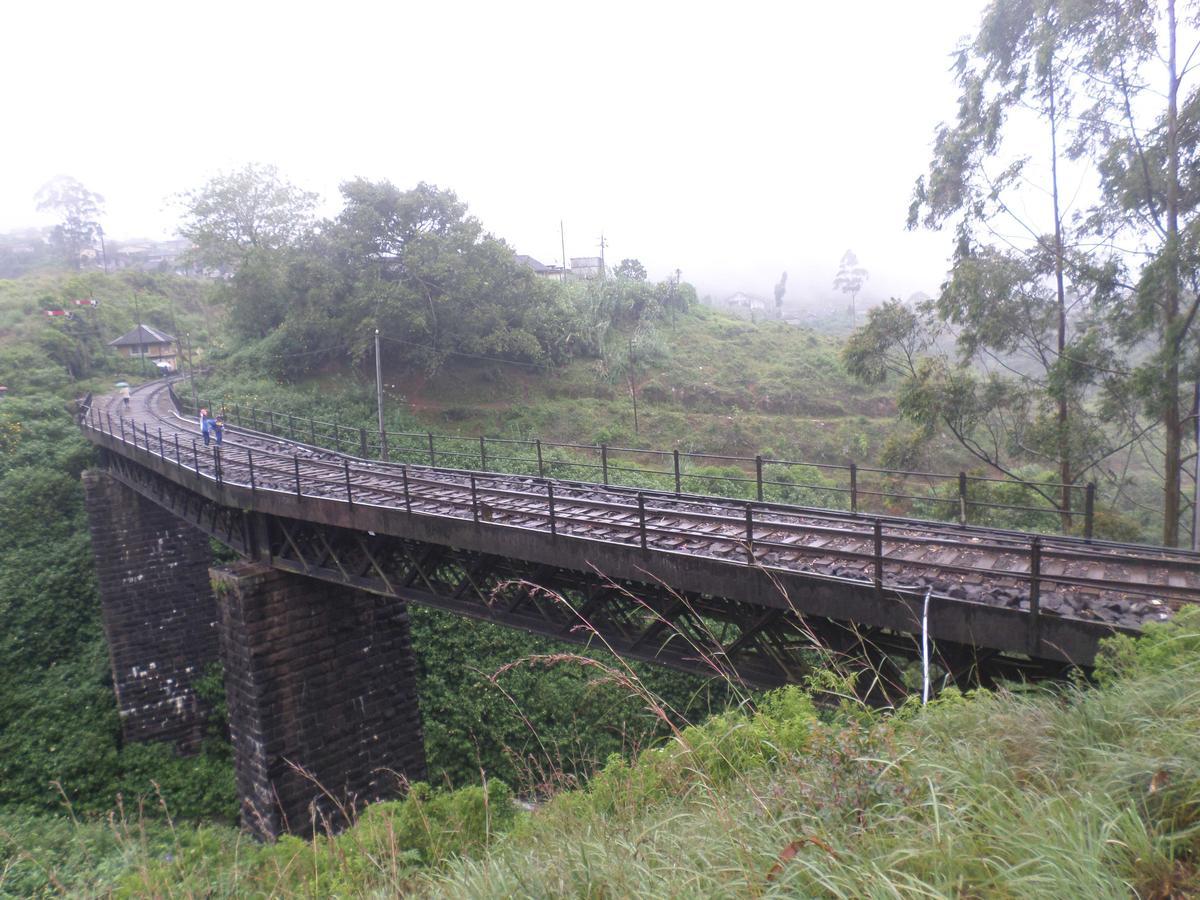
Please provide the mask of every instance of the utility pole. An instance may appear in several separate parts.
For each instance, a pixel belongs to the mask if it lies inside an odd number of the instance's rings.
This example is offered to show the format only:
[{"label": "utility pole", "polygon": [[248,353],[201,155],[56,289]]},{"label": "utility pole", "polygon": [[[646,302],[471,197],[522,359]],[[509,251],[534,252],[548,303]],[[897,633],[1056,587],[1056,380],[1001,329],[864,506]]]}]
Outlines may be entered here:
[{"label": "utility pole", "polygon": [[383,393],[381,367],[380,338],[379,328],[375,328],[375,355],[377,390],[377,408],[381,458],[385,461],[389,460],[384,423],[383,398]]},{"label": "utility pole", "polygon": [[565,253],[565,233],[562,219],[560,219],[560,236],[562,252],[562,272],[561,279],[564,283],[567,279],[568,263]]},{"label": "utility pole", "polygon": [[97,229],[101,245],[102,253],[102,261],[104,274],[108,275],[108,264],[106,246],[103,228],[97,223]]},{"label": "utility pole", "polygon": [[143,376],[145,375],[145,345],[143,341],[142,322],[140,314],[140,304],[137,290],[133,294],[135,306],[135,313],[137,320],[137,325],[138,347],[141,364],[140,369]]},{"label": "utility pole", "polygon": [[194,364],[192,354],[192,348],[189,331],[186,335],[187,342],[187,354],[189,373],[189,378],[193,402],[193,408],[199,413],[198,396],[195,380]]},{"label": "utility pole", "polygon": [[605,258],[605,250],[607,243],[603,231],[600,236],[599,245],[601,256],[601,279],[607,278]]}]

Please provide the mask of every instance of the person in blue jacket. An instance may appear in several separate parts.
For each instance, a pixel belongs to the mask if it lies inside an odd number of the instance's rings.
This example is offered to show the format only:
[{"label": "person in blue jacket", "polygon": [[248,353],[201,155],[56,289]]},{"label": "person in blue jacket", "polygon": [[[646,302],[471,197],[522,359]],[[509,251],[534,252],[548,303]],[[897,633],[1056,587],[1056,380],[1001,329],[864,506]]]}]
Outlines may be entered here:
[{"label": "person in blue jacket", "polygon": [[203,440],[205,446],[209,446],[213,421],[209,416],[208,408],[201,408],[199,412],[200,423]]}]

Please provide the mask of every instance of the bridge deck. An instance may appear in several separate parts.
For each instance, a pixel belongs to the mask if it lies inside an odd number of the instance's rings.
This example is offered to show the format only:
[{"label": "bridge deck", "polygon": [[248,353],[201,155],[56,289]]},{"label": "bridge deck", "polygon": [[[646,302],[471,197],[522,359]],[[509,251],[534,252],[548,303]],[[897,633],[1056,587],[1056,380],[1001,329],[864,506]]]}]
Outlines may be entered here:
[{"label": "bridge deck", "polygon": [[185,472],[223,485],[249,488],[255,496],[320,498],[358,508],[391,508],[408,513],[571,537],[602,545],[620,545],[650,554],[667,554],[831,582],[868,586],[878,595],[931,591],[935,597],[969,606],[995,607],[1132,630],[1148,621],[1168,618],[1181,604],[1200,600],[1200,555],[1184,551],[890,518],[875,518],[834,511],[655,492],[501,474],[363,460],[260,433],[227,427],[220,454],[202,445],[196,420],[179,415],[163,382],[137,388],[127,409],[116,397],[97,398],[84,418],[85,433],[98,442],[109,434],[117,449],[131,446]]}]

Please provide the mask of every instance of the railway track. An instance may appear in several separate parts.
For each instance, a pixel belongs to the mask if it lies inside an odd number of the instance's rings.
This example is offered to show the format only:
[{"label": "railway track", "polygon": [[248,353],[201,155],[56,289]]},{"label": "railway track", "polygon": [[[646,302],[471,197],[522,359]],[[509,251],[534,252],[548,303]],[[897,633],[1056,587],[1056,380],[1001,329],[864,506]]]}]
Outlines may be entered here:
[{"label": "railway track", "polygon": [[259,490],[351,503],[408,509],[414,514],[474,520],[478,523],[551,532],[587,539],[725,560],[731,563],[797,571],[817,577],[872,583],[879,590],[928,591],[963,602],[996,605],[1135,628],[1168,617],[1183,604],[1200,602],[1200,555],[1185,551],[890,518],[874,518],[833,511],[656,492],[531,477],[364,460],[250,430],[227,428],[220,450],[203,446],[196,420],[177,412],[164,381],[134,389],[128,409],[117,396],[97,397],[81,417],[82,426],[109,433],[206,478]]}]

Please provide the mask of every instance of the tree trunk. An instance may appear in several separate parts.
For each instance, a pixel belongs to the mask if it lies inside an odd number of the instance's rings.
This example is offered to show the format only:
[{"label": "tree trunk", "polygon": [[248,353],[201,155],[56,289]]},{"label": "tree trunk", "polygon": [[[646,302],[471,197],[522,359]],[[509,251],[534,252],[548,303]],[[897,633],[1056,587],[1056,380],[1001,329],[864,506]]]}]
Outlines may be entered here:
[{"label": "tree trunk", "polygon": [[1179,526],[1181,493],[1182,427],[1179,404],[1179,348],[1175,341],[1175,329],[1178,323],[1180,294],[1179,225],[1179,144],[1177,99],[1179,83],[1177,65],[1175,0],[1167,0],[1169,50],[1167,196],[1167,280],[1163,311],[1164,395],[1164,511],[1163,544],[1175,547],[1179,541]]},{"label": "tree trunk", "polygon": [[[1051,161],[1052,193],[1054,220],[1054,258],[1057,300],[1057,362],[1061,364],[1065,351],[1067,331],[1064,277],[1064,254],[1057,171],[1057,114],[1053,63],[1049,68],[1049,114],[1052,157]],[[1072,489],[1073,476],[1070,452],[1068,394],[1060,379],[1057,415],[1057,445],[1059,460],[1059,476],[1062,484],[1060,506],[1062,531],[1066,534],[1071,529]]]}]

